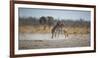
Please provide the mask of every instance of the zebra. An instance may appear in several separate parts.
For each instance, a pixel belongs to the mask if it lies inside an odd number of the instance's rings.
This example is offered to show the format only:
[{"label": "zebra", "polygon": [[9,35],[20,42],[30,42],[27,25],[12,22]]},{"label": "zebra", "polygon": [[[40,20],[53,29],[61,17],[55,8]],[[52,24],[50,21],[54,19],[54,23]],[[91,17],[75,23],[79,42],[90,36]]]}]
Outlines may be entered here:
[{"label": "zebra", "polygon": [[66,30],[64,30],[64,23],[62,21],[58,21],[56,25],[52,28],[51,32],[52,34],[52,38],[56,37],[58,33],[58,37],[59,35],[60,34],[64,34],[65,38],[67,37],[65,36],[69,36],[68,35]]}]

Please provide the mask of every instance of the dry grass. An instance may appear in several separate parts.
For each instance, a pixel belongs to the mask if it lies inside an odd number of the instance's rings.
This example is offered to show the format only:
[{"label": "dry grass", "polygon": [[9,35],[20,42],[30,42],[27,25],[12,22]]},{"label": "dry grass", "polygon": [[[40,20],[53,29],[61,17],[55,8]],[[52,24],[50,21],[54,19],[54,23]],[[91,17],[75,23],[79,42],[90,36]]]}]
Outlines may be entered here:
[{"label": "dry grass", "polygon": [[[46,27],[45,31],[44,28],[44,26],[20,26],[19,28],[19,32],[24,33],[51,33],[51,29],[54,27],[48,28],[50,27]],[[79,28],[81,27],[68,27],[63,29],[68,33],[71,34],[84,33],[86,34],[90,32],[90,28],[85,27]]]}]

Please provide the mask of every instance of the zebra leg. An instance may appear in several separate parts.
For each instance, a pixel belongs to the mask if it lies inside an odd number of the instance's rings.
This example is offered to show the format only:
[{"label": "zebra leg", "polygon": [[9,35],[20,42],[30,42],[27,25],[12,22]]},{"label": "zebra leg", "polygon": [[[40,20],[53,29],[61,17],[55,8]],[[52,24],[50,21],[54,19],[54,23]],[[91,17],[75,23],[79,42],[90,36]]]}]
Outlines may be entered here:
[{"label": "zebra leg", "polygon": [[52,33],[52,40],[54,36],[54,33]]},{"label": "zebra leg", "polygon": [[66,31],[67,32],[64,31],[65,38],[68,37],[68,32]]},{"label": "zebra leg", "polygon": [[57,34],[55,31],[54,35],[56,38],[56,34]]},{"label": "zebra leg", "polygon": [[58,38],[60,36],[61,32],[59,30],[57,34],[58,34]]},{"label": "zebra leg", "polygon": [[66,39],[66,33],[64,31],[64,35]]},{"label": "zebra leg", "polygon": [[67,36],[68,38],[68,34],[64,34],[66,39]]},{"label": "zebra leg", "polygon": [[52,38],[56,37],[56,33],[52,33]]}]

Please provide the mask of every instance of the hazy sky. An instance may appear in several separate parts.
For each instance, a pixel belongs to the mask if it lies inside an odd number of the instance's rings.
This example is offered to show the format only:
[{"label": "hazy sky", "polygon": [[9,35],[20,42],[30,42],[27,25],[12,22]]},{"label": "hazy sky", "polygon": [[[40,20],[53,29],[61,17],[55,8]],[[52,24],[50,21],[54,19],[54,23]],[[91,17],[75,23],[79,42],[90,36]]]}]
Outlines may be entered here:
[{"label": "hazy sky", "polygon": [[62,10],[56,9],[58,10],[54,9],[43,9],[29,8],[19,8],[18,12],[19,10],[19,16],[22,17],[36,17],[47,16],[51,16],[57,19],[59,18],[60,19],[69,19],[76,20],[81,18],[89,21],[91,19],[90,15],[91,15],[90,11],[86,11],[72,10]]}]

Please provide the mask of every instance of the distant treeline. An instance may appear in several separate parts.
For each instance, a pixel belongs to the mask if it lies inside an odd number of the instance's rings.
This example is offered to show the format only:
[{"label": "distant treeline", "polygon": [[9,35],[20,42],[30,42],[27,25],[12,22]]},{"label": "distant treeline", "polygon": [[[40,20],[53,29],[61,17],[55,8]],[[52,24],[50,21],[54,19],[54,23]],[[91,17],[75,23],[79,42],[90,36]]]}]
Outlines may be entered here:
[{"label": "distant treeline", "polygon": [[43,25],[53,26],[59,21],[65,22],[64,23],[66,28],[67,27],[69,26],[70,27],[77,27],[75,26],[80,27],[85,27],[83,26],[88,27],[90,27],[90,21],[87,21],[83,19],[74,20],[70,19],[55,19],[54,17],[50,16],[42,16],[38,18],[36,17],[19,17],[19,26],[24,25],[34,25],[32,26]]}]

